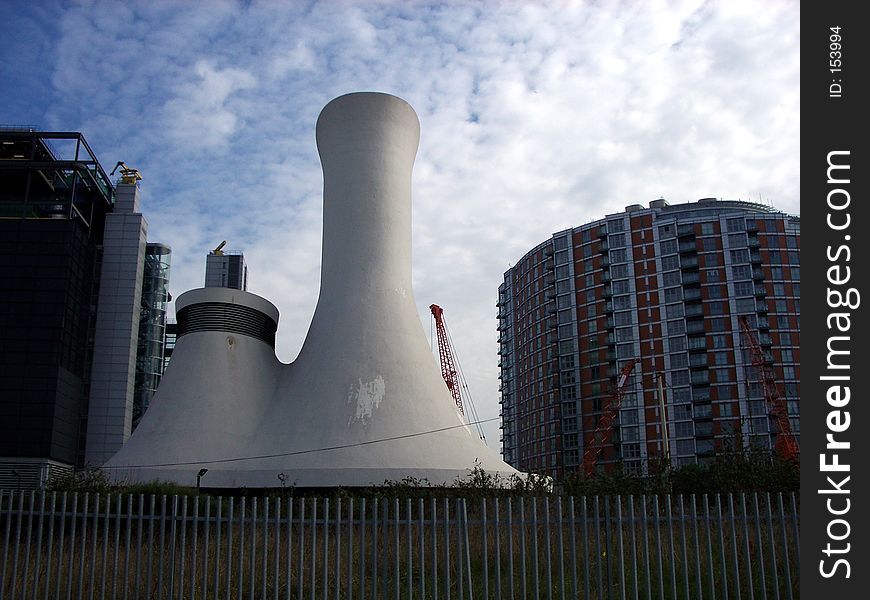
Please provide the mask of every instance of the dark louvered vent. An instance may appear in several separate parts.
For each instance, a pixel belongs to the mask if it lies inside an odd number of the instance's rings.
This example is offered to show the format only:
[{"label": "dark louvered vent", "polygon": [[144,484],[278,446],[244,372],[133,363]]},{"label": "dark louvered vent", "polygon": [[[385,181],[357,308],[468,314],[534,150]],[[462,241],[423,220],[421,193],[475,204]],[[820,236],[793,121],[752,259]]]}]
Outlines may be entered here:
[{"label": "dark louvered vent", "polygon": [[249,307],[233,304],[211,302],[213,303],[200,303],[184,307],[177,313],[178,332],[176,336],[180,337],[188,333],[203,331],[219,331],[247,335],[262,340],[274,348],[277,323],[264,313]]}]

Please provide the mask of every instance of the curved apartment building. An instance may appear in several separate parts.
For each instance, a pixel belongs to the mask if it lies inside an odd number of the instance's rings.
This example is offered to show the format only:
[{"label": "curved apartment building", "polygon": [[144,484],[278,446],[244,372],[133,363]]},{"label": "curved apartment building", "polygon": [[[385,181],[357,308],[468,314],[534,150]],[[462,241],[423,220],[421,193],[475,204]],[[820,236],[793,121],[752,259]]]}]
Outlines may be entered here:
[{"label": "curved apartment building", "polygon": [[[506,461],[519,470],[546,473],[556,477],[579,470],[602,413],[602,405],[614,392],[621,369],[633,359],[640,359],[624,387],[625,392],[608,441],[601,450],[597,465],[601,469],[620,462],[627,472],[643,473],[649,460],[667,455],[676,466],[710,459],[719,448],[736,444],[772,447],[776,428],[770,417],[759,369],[753,365],[750,343],[741,329],[739,318],[745,315],[752,334],[772,366],[778,392],[785,398],[792,432],[799,439],[800,219],[760,204],[707,198],[674,206],[661,199],[555,234],[528,252],[506,275],[499,289],[498,312],[503,454]],[[663,403],[667,428],[664,437],[660,407]],[[663,391],[663,402],[659,400],[659,380]]]}]

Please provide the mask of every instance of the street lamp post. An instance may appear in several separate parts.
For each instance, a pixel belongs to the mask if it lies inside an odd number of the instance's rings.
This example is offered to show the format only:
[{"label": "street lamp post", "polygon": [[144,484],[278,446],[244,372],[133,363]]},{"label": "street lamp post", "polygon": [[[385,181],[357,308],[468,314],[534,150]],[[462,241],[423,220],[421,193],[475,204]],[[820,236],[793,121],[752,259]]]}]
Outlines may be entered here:
[{"label": "street lamp post", "polygon": [[208,471],[207,467],[200,469],[197,475],[197,492],[199,492],[200,491],[201,479]]}]

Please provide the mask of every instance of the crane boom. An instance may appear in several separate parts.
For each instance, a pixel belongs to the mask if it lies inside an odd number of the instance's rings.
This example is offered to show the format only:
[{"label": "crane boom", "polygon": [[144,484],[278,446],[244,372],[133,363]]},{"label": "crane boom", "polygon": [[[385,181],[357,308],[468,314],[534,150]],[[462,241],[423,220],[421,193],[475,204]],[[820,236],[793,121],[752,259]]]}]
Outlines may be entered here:
[{"label": "crane boom", "polygon": [[449,390],[460,413],[464,416],[464,411],[456,369],[443,317],[443,309],[435,303],[429,307],[435,321],[437,335],[439,355],[442,375]]},{"label": "crane boom", "polygon": [[623,366],[614,391],[605,401],[600,420],[593,434],[591,443],[586,448],[583,459],[584,472],[589,476],[593,473],[597,462],[603,448],[609,441],[611,436],[613,423],[621,405],[625,392],[626,385],[630,376],[639,360],[635,358]]},{"label": "crane boom", "polygon": [[769,414],[776,426],[774,445],[774,449],[781,457],[791,460],[797,460],[799,453],[799,447],[791,429],[791,425],[788,417],[786,401],[778,391],[772,366],[762,350],[759,342],[750,327],[746,316],[739,316],[739,323],[743,333],[748,341],[753,365],[757,370],[761,378],[762,387]]}]

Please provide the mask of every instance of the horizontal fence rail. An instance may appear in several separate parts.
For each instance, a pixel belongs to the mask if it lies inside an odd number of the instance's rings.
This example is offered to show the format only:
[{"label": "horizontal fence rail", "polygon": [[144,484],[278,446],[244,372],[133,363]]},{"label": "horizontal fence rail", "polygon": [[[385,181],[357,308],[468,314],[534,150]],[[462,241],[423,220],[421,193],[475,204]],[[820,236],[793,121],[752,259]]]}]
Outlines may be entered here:
[{"label": "horizontal fence rail", "polygon": [[758,599],[799,597],[798,503],[794,494],[750,494],[687,496],[428,498],[218,498],[202,496],[109,495],[56,492],[0,492],[0,599],[263,599],[516,599]]}]

